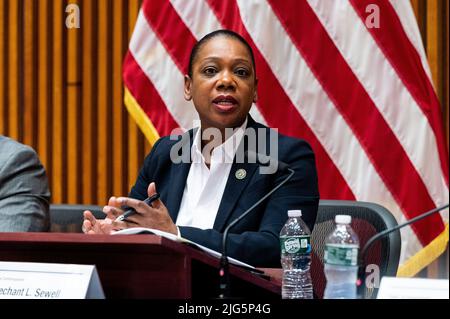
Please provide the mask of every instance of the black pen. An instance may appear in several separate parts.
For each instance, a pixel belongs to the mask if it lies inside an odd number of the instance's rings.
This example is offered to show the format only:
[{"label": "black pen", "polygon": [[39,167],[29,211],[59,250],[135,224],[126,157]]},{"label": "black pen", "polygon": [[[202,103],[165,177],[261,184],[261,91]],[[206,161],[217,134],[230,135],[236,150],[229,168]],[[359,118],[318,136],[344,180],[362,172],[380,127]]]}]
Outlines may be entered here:
[{"label": "black pen", "polygon": [[[135,209],[133,208],[128,208],[122,215],[118,216],[115,220],[115,222],[122,221],[134,214],[137,213]],[[160,195],[159,193],[155,193],[155,194],[145,199],[144,201],[147,205],[151,206],[151,205],[155,200],[159,199]]]}]

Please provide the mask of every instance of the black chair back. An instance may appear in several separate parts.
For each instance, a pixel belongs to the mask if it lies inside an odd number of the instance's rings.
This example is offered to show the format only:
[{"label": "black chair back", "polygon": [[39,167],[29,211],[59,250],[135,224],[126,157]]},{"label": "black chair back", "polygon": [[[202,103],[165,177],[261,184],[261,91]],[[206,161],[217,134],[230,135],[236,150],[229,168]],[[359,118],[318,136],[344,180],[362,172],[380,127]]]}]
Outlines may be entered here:
[{"label": "black chair back", "polygon": [[102,207],[93,205],[81,205],[59,204],[51,204],[50,207],[50,232],[77,233],[82,232],[83,215],[83,211],[89,210],[93,213],[96,218],[101,219],[105,218],[105,215],[102,211]]},{"label": "black chair back", "polygon": [[[311,237],[312,251],[312,259],[311,274],[314,285],[314,292],[317,298],[323,298],[326,281],[323,268],[325,240],[334,228],[334,219],[336,215],[350,215],[352,218],[351,226],[359,237],[360,243],[360,253],[366,242],[374,235],[382,231],[396,226],[397,222],[393,215],[385,208],[377,204],[365,202],[336,200],[320,200],[319,207],[316,223]],[[401,241],[399,232],[395,231],[386,237],[373,244],[368,250],[366,256],[365,265],[375,265],[379,266],[380,276],[396,276],[400,255]],[[376,294],[376,290],[370,290],[366,293],[366,297],[374,297]]]}]

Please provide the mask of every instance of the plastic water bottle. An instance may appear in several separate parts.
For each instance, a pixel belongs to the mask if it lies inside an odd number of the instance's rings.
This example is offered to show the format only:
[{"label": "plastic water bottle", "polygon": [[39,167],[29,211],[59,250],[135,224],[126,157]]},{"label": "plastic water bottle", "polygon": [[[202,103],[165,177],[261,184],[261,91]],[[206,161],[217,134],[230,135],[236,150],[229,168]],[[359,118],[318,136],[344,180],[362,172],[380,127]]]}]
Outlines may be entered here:
[{"label": "plastic water bottle", "polygon": [[326,238],[324,257],[324,270],[327,282],[324,294],[324,299],[356,299],[357,293],[358,260],[359,240],[356,234],[350,226],[351,220],[351,216],[345,215],[337,215],[335,218],[336,226],[335,230]]},{"label": "plastic water bottle", "polygon": [[281,255],[281,263],[283,268],[282,291],[282,299],[313,299],[313,289],[310,271],[311,258],[310,231],[308,227],[301,218],[302,214],[300,210],[288,210],[288,219],[280,233]]}]

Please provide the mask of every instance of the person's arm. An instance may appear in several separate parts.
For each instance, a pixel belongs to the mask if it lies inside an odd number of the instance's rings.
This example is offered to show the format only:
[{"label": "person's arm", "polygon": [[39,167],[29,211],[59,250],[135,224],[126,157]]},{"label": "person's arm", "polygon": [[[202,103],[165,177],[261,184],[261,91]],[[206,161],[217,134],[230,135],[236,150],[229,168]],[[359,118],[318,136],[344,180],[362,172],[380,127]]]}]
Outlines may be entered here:
[{"label": "person's arm", "polygon": [[26,146],[20,145],[0,164],[0,232],[25,232],[48,231],[49,227],[49,206],[50,194],[45,170],[34,150]]},{"label": "person's arm", "polygon": [[[126,221],[119,222],[115,222],[116,218],[125,212],[120,208],[125,205],[118,201],[118,198],[113,196],[108,200],[108,204],[102,208],[105,215],[105,219],[96,219],[90,211],[83,211],[84,219],[82,229],[84,233],[91,234],[110,234],[110,233],[123,228],[132,227]],[[162,139],[159,139],[153,146],[149,155],[145,158],[144,163],[140,171],[137,179],[129,194],[129,199],[136,199],[141,201],[148,197],[148,188],[153,176],[149,175],[149,169],[156,159],[155,158],[155,154]],[[136,225],[139,226],[144,227],[144,225]]]},{"label": "person's arm", "polygon": [[[232,234],[240,228],[238,224],[230,232],[228,236],[227,255],[256,266],[269,267],[280,267],[280,251],[279,234],[287,218],[287,209],[301,209],[303,213],[302,217],[312,231],[315,222],[319,198],[317,175],[315,165],[314,155],[308,144],[302,141],[302,145],[297,144],[288,163],[295,172],[291,180],[274,193],[268,200],[264,210],[258,231],[247,231]],[[184,227],[180,226],[181,236],[217,251],[222,252],[222,233],[215,230],[204,230],[192,227]],[[272,184],[272,188],[285,178],[287,174],[279,174]],[[255,202],[265,194],[261,193],[259,198],[255,198]],[[240,223],[245,224],[245,219]],[[252,218],[251,214],[248,218]]]}]

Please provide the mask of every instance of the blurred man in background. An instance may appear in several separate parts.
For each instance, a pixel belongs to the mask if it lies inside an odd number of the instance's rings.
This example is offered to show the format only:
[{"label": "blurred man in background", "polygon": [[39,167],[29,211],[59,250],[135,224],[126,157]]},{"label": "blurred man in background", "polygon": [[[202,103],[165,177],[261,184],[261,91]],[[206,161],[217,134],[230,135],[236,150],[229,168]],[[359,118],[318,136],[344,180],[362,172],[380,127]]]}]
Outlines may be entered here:
[{"label": "blurred man in background", "polygon": [[0,136],[0,232],[29,232],[48,231],[49,227],[49,206],[50,194],[46,172],[35,151],[29,147],[4,136]]}]

